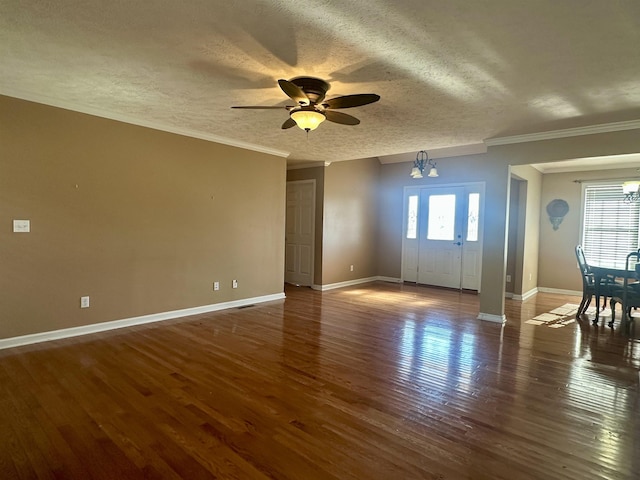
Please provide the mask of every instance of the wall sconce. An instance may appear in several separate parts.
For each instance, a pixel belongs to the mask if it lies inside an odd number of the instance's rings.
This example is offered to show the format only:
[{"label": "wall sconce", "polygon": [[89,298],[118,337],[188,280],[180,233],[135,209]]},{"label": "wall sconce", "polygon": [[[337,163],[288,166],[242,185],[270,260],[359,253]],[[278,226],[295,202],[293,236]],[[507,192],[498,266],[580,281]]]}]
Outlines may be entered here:
[{"label": "wall sconce", "polygon": [[629,203],[640,200],[640,181],[628,181],[623,183],[622,188],[623,188],[624,200],[625,203]]},{"label": "wall sconce", "polygon": [[428,177],[438,177],[438,173],[436,167],[436,163],[429,159],[426,151],[423,150],[418,152],[417,156],[410,174],[411,177],[415,179],[419,178],[423,178],[423,174],[425,170],[429,167]]},{"label": "wall sconce", "polygon": [[568,203],[564,200],[560,199],[554,199],[547,205],[546,209],[549,216],[550,221],[554,230],[558,230],[559,226],[562,222],[565,215],[569,212],[569,207]]}]

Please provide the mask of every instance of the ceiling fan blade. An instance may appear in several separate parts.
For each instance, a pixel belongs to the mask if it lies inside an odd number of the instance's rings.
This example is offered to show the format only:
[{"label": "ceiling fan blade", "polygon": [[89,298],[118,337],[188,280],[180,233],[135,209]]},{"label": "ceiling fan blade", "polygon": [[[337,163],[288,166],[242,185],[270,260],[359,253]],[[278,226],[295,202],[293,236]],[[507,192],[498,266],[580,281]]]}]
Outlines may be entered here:
[{"label": "ceiling fan blade", "polygon": [[376,94],[355,94],[353,95],[348,95],[334,98],[322,103],[323,105],[328,108],[338,109],[355,107],[365,105],[376,102],[380,100],[380,96]]},{"label": "ceiling fan blade", "polygon": [[296,126],[296,122],[291,118],[289,118],[283,123],[281,128],[284,129],[293,128],[291,127]]},{"label": "ceiling fan blade", "polygon": [[300,105],[309,105],[310,103],[309,99],[303,90],[299,87],[293,83],[287,80],[281,79],[277,81],[283,92],[293,100]]},{"label": "ceiling fan blade", "polygon": [[233,106],[230,108],[237,109],[290,109],[295,107],[291,106],[287,105],[288,106]]},{"label": "ceiling fan blade", "polygon": [[325,110],[324,112],[326,119],[332,122],[341,124],[346,125],[358,125],[360,122],[360,120],[350,115],[343,113],[329,110]]}]

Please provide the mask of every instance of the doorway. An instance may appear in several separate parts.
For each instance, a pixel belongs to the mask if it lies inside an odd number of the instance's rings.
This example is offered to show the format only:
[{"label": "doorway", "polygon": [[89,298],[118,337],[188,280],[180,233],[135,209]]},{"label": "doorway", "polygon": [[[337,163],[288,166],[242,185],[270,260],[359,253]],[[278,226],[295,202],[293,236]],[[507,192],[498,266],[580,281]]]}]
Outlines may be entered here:
[{"label": "doorway", "polygon": [[466,184],[431,187],[406,187],[404,194],[404,209],[402,263],[402,280],[410,282],[459,289],[480,291],[480,286],[482,251],[482,228],[484,193],[484,184]]},{"label": "doorway", "polygon": [[314,249],[315,217],[315,195],[316,187],[315,180],[287,181],[286,201],[285,263],[285,282],[302,286],[311,286],[313,281]]}]

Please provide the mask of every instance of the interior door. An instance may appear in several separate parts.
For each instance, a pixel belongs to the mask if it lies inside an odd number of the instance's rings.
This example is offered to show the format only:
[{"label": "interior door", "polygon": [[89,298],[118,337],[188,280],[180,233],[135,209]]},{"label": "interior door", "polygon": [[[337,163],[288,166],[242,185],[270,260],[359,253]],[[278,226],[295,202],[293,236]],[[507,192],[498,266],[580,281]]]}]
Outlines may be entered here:
[{"label": "interior door", "polygon": [[481,256],[481,199],[482,185],[461,185],[463,186],[415,187],[405,190],[405,229],[403,243],[403,281],[461,289],[480,290]]},{"label": "interior door", "polygon": [[285,262],[285,281],[296,285],[311,286],[313,279],[314,247],[315,203],[315,180],[297,181],[287,182],[286,205]]}]

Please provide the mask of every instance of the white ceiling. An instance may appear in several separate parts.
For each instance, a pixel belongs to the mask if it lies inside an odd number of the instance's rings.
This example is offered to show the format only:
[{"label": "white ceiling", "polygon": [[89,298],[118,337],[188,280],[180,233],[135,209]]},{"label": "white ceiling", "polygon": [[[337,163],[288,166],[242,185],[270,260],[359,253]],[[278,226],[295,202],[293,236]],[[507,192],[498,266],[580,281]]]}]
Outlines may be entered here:
[{"label": "white ceiling", "polygon": [[[0,0],[0,93],[152,127],[280,154],[292,160],[336,161],[356,158],[392,156],[408,152],[455,149],[479,145],[486,139],[640,119],[640,1],[636,0],[458,0],[438,1],[414,0],[256,0],[252,1],[182,0],[110,1]],[[381,101],[345,111],[362,120],[358,127],[325,123],[308,135],[296,128],[281,130],[287,110],[231,110],[231,105],[284,105],[289,103],[276,81],[302,75],[318,76],[332,83],[327,98],[356,93],[378,93]]]}]

